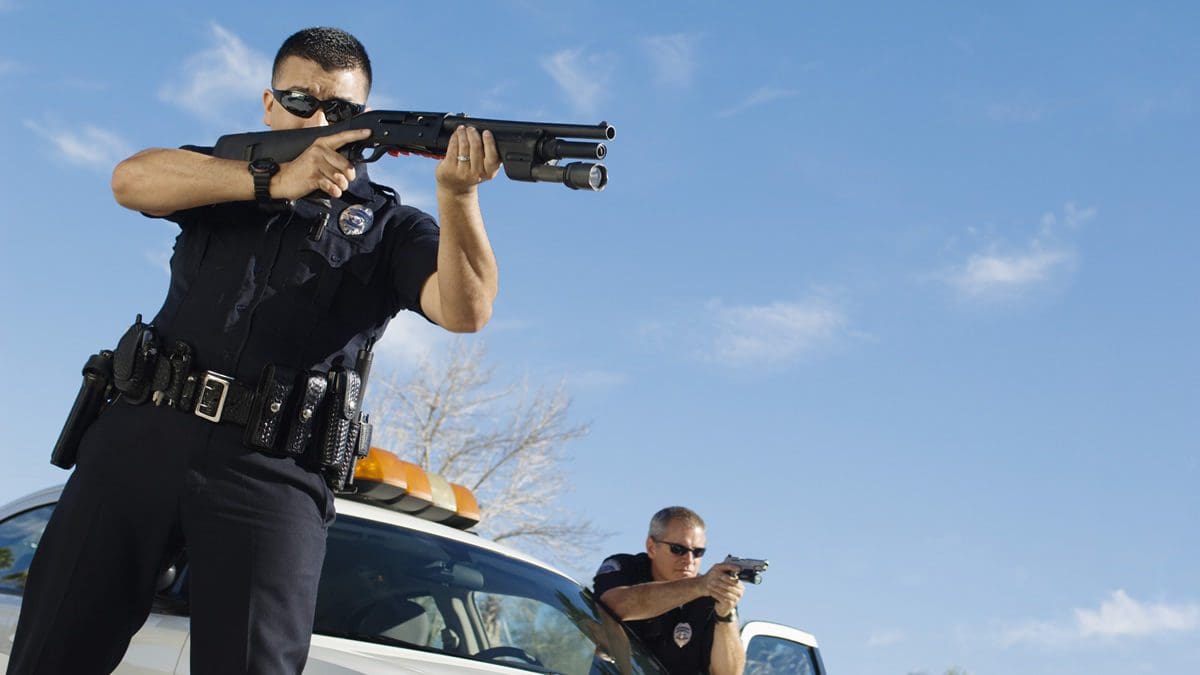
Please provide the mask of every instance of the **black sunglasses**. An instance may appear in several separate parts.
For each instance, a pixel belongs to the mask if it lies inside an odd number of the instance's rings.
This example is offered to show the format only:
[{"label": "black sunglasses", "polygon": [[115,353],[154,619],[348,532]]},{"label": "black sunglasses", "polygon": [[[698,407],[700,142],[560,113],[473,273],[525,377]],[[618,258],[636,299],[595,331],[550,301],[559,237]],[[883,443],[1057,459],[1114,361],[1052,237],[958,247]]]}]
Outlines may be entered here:
[{"label": "black sunglasses", "polygon": [[273,96],[285,110],[292,114],[305,119],[312,117],[318,109],[323,109],[327,120],[331,123],[341,122],[362,112],[365,108],[365,104],[359,104],[340,99],[321,100],[310,94],[301,91],[272,89]]},{"label": "black sunglasses", "polygon": [[680,544],[654,539],[656,543],[664,544],[668,546],[671,553],[676,556],[683,556],[690,552],[696,558],[702,558],[706,551],[706,547],[700,547],[690,548]]}]

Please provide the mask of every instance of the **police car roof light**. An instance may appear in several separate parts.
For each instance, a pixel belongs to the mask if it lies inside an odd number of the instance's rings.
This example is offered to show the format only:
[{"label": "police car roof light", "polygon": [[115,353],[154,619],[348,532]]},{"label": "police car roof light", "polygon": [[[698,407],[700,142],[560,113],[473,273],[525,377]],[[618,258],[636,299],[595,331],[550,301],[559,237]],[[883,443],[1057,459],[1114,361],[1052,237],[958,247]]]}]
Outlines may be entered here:
[{"label": "police car roof light", "polygon": [[418,465],[401,460],[394,453],[372,446],[367,456],[359,461],[356,467],[354,482],[357,491],[348,498],[386,507],[391,510],[406,513],[461,529],[466,529],[478,523],[481,515],[477,500],[468,488],[448,481],[440,475],[426,472]]}]

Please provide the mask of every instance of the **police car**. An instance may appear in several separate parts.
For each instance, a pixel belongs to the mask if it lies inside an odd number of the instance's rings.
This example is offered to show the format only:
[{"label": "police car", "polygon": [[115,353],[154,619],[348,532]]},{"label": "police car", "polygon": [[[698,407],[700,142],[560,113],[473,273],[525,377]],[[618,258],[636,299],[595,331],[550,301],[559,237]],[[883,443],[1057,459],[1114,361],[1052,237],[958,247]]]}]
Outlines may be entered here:
[{"label": "police car", "polygon": [[[427,675],[520,672],[641,675],[666,672],[623,626],[594,601],[589,590],[535,558],[483,539],[468,530],[480,521],[479,506],[470,491],[375,447],[355,471],[356,494],[337,498],[337,519],[329,530],[327,552],[319,588],[312,642],[305,672],[315,674],[422,673]],[[189,673],[188,574],[185,551],[174,564],[163,571],[153,611],[134,639],[116,673]],[[0,665],[7,665],[28,566],[62,486],[36,492],[0,508]],[[748,622],[741,631],[747,647],[746,675],[825,674],[816,641],[807,633],[765,622]]]}]

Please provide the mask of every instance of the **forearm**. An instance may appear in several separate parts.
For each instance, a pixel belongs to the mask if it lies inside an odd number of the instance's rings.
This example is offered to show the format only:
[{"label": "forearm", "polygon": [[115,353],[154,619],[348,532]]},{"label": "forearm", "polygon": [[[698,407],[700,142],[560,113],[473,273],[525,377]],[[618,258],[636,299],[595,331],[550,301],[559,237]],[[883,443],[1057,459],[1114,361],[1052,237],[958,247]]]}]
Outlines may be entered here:
[{"label": "forearm", "polygon": [[473,189],[464,193],[439,188],[438,195],[440,230],[437,273],[438,292],[441,326],[456,332],[473,332],[479,330],[489,320],[498,290],[498,270],[494,254],[485,229],[479,206],[477,191]]},{"label": "forearm", "polygon": [[741,641],[738,623],[736,619],[731,622],[717,622],[714,629],[713,644],[710,656],[710,667],[709,671],[711,675],[742,675],[745,664],[744,648]]},{"label": "forearm", "polygon": [[689,578],[673,581],[650,582],[628,586],[612,588],[604,593],[601,599],[616,615],[624,621],[650,619],[705,595],[705,588],[701,578]]},{"label": "forearm", "polygon": [[117,165],[112,175],[112,191],[117,202],[127,208],[155,215],[167,215],[183,209],[224,202],[254,199],[253,179],[244,162],[214,158],[200,153],[177,149],[148,149],[136,154]]}]

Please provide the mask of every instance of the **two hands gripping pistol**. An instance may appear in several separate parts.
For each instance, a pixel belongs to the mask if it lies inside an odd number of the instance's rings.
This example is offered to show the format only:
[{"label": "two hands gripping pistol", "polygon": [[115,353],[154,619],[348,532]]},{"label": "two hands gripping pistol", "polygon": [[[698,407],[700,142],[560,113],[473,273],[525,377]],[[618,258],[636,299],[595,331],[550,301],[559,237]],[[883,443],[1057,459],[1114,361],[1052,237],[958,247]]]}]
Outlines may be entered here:
[{"label": "two hands gripping pistol", "polygon": [[769,561],[761,559],[742,558],[728,555],[723,562],[737,566],[739,569],[737,576],[739,580],[759,585],[762,581],[762,574],[768,567]]}]

